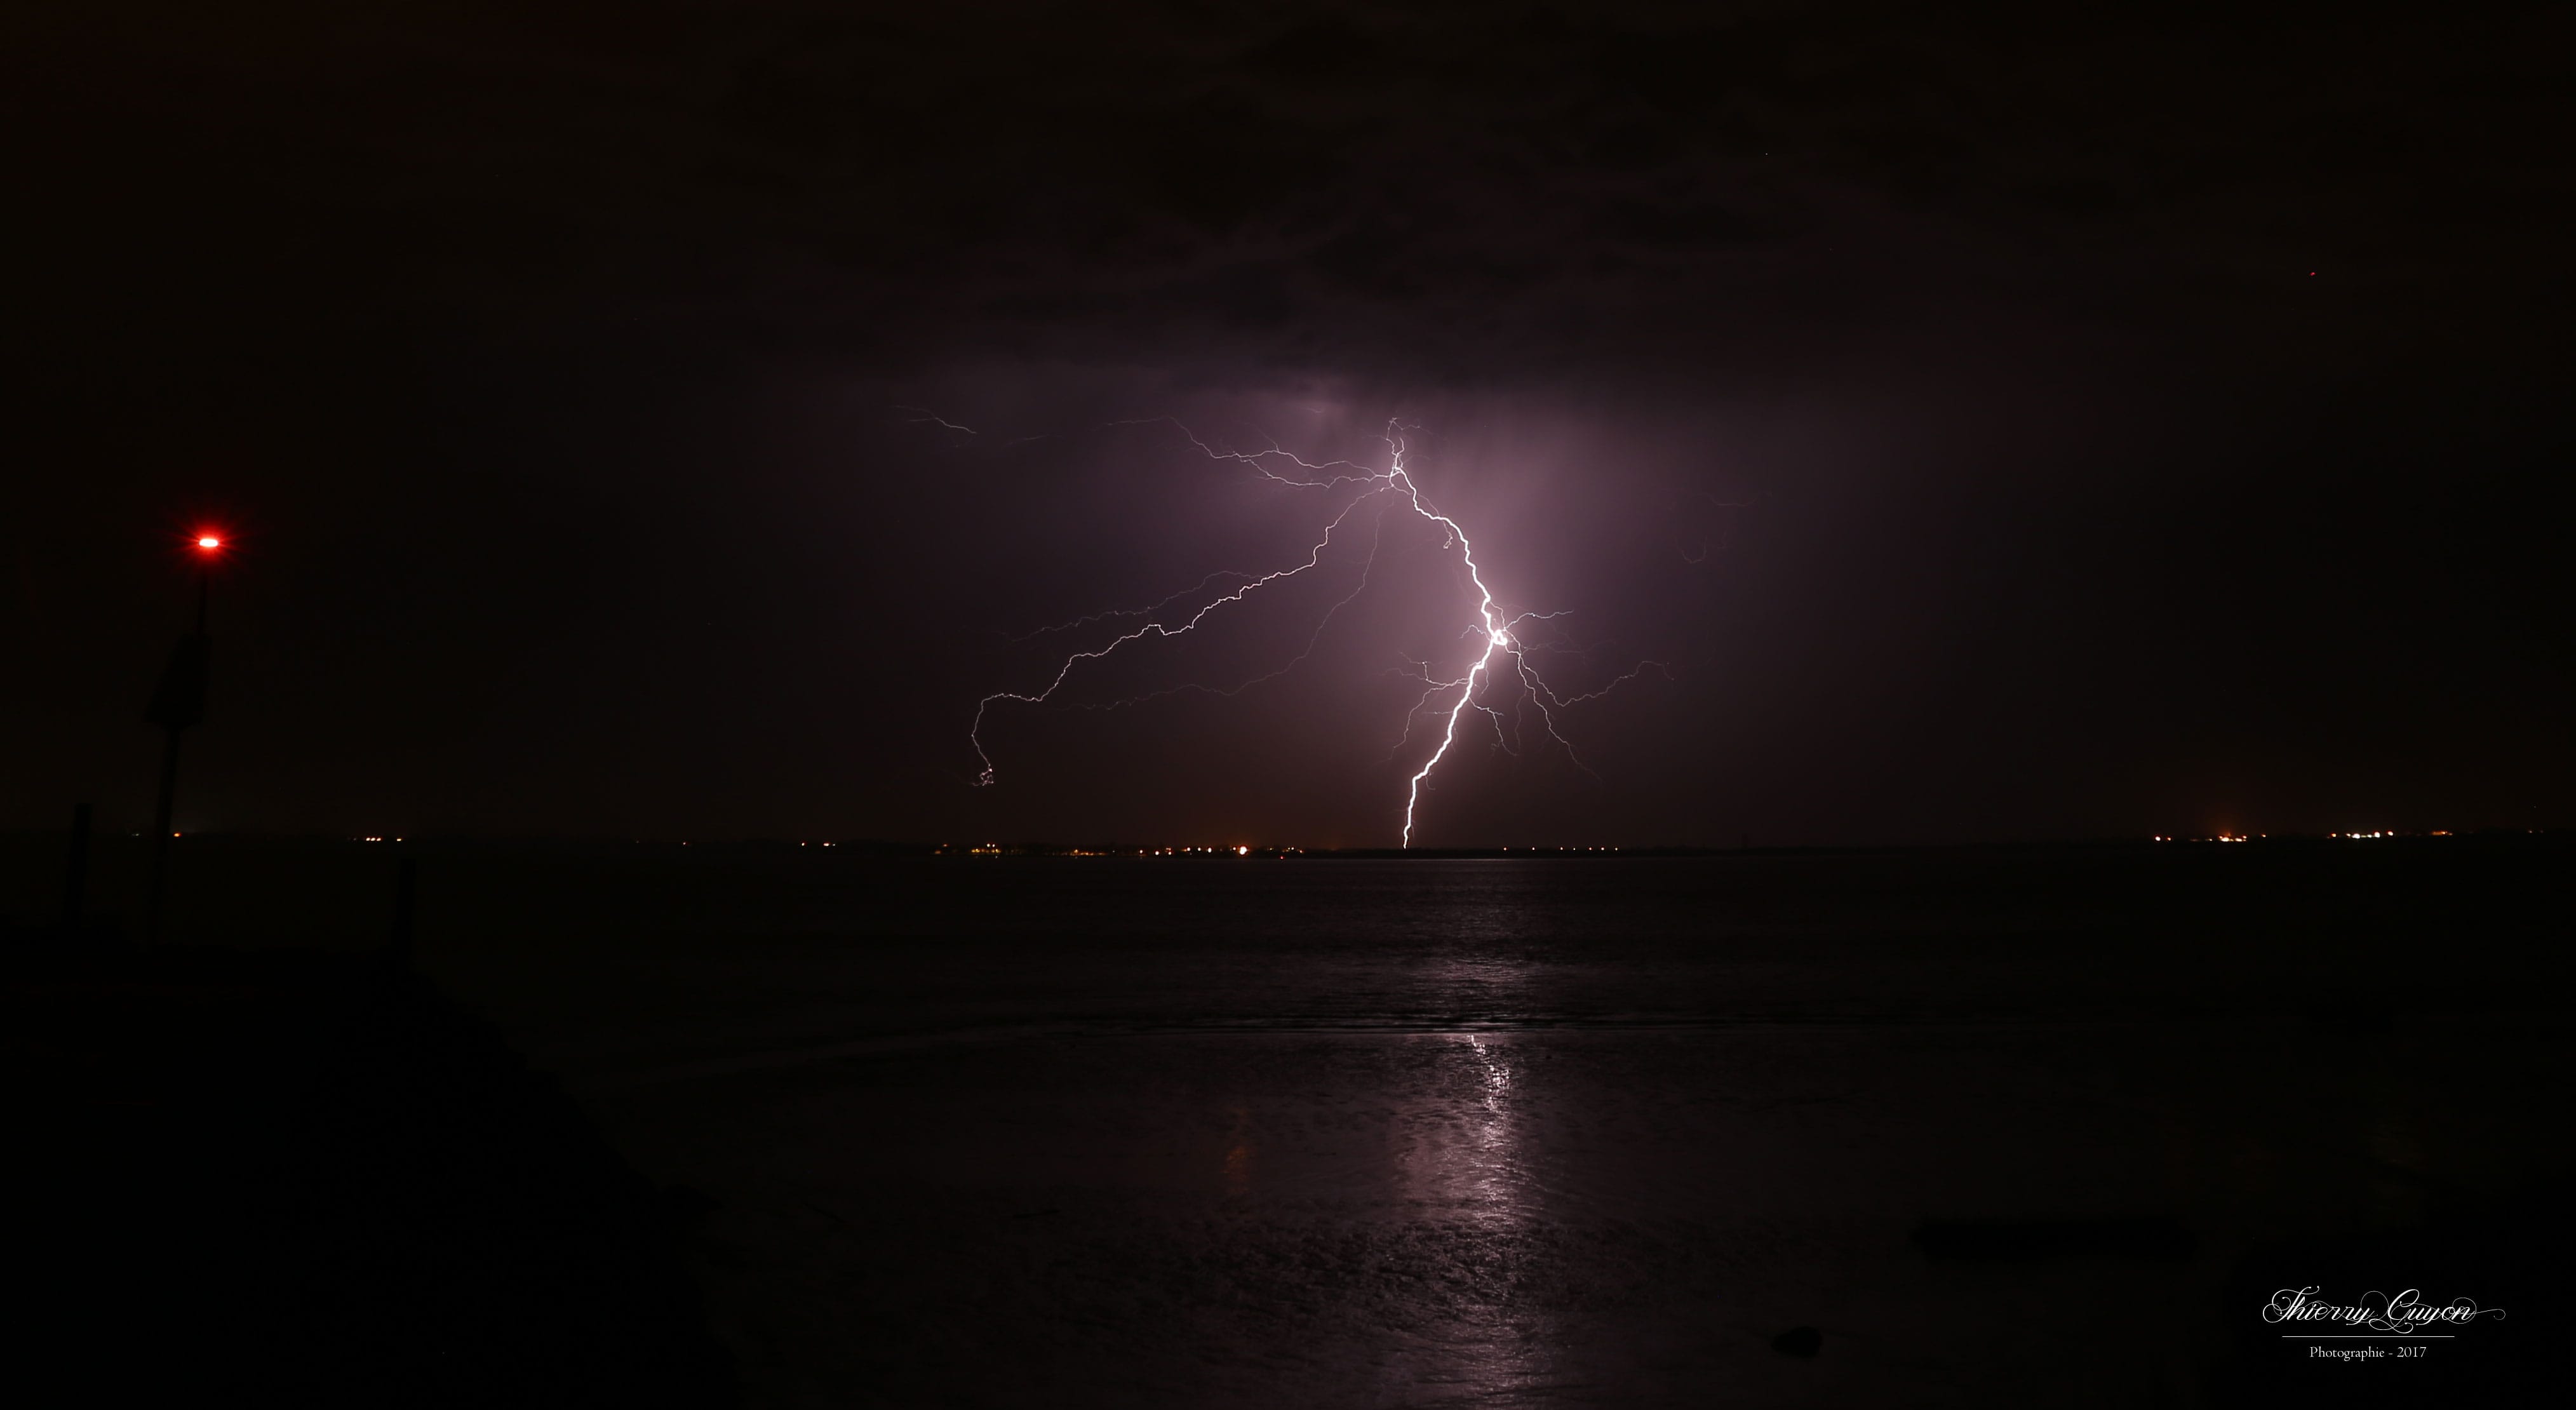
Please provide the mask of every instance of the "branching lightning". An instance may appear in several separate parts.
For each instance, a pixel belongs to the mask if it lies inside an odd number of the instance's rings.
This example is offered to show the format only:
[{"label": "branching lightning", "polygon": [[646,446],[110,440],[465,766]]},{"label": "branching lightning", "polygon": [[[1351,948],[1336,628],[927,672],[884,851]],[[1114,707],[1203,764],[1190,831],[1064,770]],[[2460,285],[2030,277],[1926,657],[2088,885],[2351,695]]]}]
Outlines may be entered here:
[{"label": "branching lightning", "polygon": [[[1264,574],[1229,571],[1212,572],[1194,586],[1145,606],[1094,613],[1014,638],[1018,642],[1102,623],[1144,620],[1103,645],[1066,654],[1042,690],[994,692],[979,700],[969,735],[980,765],[977,786],[995,783],[997,770],[980,734],[990,711],[999,703],[1050,704],[1082,667],[1148,638],[1173,639],[1193,632],[1217,614],[1266,588],[1317,570],[1330,546],[1363,505],[1376,505],[1381,526],[1385,512],[1398,506],[1443,531],[1443,550],[1455,549],[1477,597],[1476,617],[1460,634],[1482,646],[1461,675],[1436,678],[1428,662],[1410,662],[1425,687],[1393,752],[1400,754],[1411,739],[1414,722],[1428,715],[1442,719],[1441,741],[1409,778],[1399,845],[1409,848],[1426,785],[1460,740],[1460,723],[1472,708],[1493,724],[1496,747],[1517,754],[1520,710],[1533,709],[1548,735],[1577,767],[1592,774],[1559,727],[1558,711],[1600,698],[1649,671],[1670,678],[1662,662],[1646,661],[1595,690],[1566,696],[1543,680],[1531,655],[1557,648],[1524,640],[1518,630],[1524,623],[1553,621],[1564,612],[1507,613],[1484,578],[1473,544],[1460,524],[1429,502],[1406,466],[1408,426],[1391,421],[1383,437],[1389,453],[1383,470],[1345,460],[1310,462],[1275,444],[1254,452],[1219,450],[1171,416],[1108,423],[1114,426],[1168,424],[1211,460],[1238,464],[1284,486],[1327,491],[1358,486],[1302,560]],[[1324,612],[1298,655],[1275,669],[1225,688],[1191,683],[1084,707],[1116,710],[1189,690],[1228,697],[1284,675],[1311,656],[1333,618],[1366,591],[1378,549],[1373,530],[1369,559],[1356,586]],[[1170,622],[1161,614],[1223,582],[1232,586]],[[918,408],[904,407],[919,422],[970,435],[977,433]],[[1436,702],[1454,691],[1443,712]],[[1506,705],[1513,723],[1506,733]]]}]

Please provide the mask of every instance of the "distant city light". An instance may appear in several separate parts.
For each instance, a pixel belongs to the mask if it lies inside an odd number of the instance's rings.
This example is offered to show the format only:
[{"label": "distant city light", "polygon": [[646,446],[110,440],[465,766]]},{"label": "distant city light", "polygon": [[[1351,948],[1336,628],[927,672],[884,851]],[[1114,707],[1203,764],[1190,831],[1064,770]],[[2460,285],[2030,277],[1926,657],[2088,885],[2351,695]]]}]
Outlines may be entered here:
[{"label": "distant city light", "polygon": [[[2455,835],[2448,829],[2435,829],[2420,833],[2410,833],[2395,828],[2363,831],[2328,832],[2320,835],[2327,840],[2384,840],[2417,837],[2447,838]],[[2269,833],[2255,834],[2221,832],[2210,836],[2193,837],[2159,834],[2152,837],[2153,842],[2200,842],[2239,843],[2269,838]]]}]

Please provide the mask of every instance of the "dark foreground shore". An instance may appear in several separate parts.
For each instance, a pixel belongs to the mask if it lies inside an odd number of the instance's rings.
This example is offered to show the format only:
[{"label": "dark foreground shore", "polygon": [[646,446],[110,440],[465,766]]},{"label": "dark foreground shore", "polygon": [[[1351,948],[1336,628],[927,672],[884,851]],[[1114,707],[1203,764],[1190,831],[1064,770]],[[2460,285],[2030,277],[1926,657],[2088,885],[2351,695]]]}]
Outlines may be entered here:
[{"label": "dark foreground shore", "polygon": [[[788,851],[422,850],[417,984],[386,985],[375,960],[388,860],[363,848],[211,847],[182,861],[173,953],[130,965],[29,959],[12,991],[46,1134],[20,1176],[61,1287],[47,1336],[105,1376],[142,1374],[144,1347],[225,1376],[292,1374],[286,1387],[383,1386],[350,1402],[833,1405],[2515,1405],[2555,1399],[2576,1141],[2559,1117],[2576,1070],[2563,846],[1952,852],[1556,861],[1147,862],[1086,859],[829,859]],[[2395,1339],[2263,1316],[2284,1289],[2343,1305],[2404,1293],[2501,1312]],[[307,952],[266,958],[188,948],[255,945],[263,927]]]},{"label": "dark foreground shore", "polygon": [[644,1180],[601,1140],[587,1117],[481,1022],[413,978],[363,957],[185,948],[147,956],[18,954],[0,991],[13,1152],[6,1164],[7,1268],[17,1289],[7,1379],[48,1405],[709,1406],[730,1401],[732,1367],[710,1334],[681,1250],[690,1197]]}]

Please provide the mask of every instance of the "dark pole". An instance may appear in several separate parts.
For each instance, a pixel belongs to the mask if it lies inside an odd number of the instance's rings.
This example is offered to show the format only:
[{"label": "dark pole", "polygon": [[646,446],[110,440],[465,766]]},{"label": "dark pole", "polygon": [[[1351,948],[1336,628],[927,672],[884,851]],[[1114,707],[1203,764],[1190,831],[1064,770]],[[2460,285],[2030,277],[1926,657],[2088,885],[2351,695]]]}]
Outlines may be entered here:
[{"label": "dark pole", "polygon": [[91,805],[85,802],[75,805],[66,871],[64,916],[65,940],[77,944],[82,931],[91,826]]},{"label": "dark pole", "polygon": [[148,945],[158,941],[161,931],[181,732],[204,719],[210,655],[209,616],[213,542],[201,539],[201,569],[195,626],[176,645],[146,715],[147,722],[162,725],[166,732],[156,809],[152,864],[143,940]]},{"label": "dark pole", "polygon": [[155,828],[146,917],[143,939],[146,944],[156,942],[160,935],[169,845],[172,839],[172,818],[182,725],[168,724],[166,728],[155,814]]}]

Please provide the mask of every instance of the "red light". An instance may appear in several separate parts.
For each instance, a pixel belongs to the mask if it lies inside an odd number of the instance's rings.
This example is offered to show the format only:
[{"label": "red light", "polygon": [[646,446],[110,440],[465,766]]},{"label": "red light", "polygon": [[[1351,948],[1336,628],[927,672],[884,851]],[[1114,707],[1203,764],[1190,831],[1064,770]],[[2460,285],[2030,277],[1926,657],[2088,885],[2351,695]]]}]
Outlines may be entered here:
[{"label": "red light", "polygon": [[222,545],[222,540],[218,535],[202,535],[196,539],[196,546],[202,550],[211,551],[219,549]]}]

